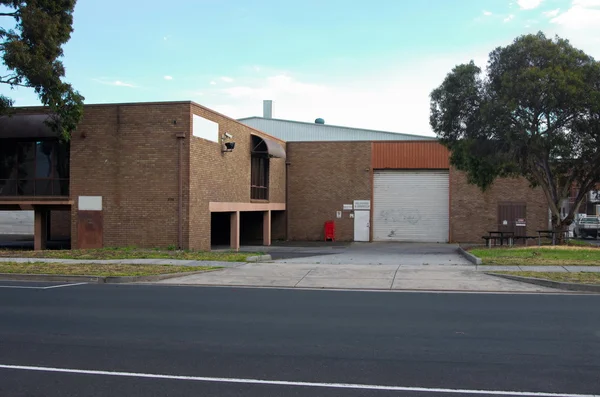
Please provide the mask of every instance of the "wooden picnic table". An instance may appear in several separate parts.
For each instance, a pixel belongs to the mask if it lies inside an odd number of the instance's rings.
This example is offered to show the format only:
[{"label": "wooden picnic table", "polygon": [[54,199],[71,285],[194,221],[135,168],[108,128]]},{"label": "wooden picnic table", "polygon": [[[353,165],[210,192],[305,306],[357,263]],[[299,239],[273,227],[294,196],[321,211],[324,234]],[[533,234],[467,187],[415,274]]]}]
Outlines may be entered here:
[{"label": "wooden picnic table", "polygon": [[[552,240],[552,245],[556,245],[556,235],[560,233],[552,230],[539,230],[537,231],[538,235],[538,245],[542,246],[541,245],[541,239],[544,238],[548,238]],[[569,232],[565,230],[565,236],[568,241],[569,236]]]},{"label": "wooden picnic table", "polygon": [[491,247],[491,242],[493,239],[495,244],[499,239],[501,247],[506,239],[509,246],[513,246],[514,232],[506,231],[488,231],[488,236],[482,237],[486,240],[488,247],[492,248]]}]

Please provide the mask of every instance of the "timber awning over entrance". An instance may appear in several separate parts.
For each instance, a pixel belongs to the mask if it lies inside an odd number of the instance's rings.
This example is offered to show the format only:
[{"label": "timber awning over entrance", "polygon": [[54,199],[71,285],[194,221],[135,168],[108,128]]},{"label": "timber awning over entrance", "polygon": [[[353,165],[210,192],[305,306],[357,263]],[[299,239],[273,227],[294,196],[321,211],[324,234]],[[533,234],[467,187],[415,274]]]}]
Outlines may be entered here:
[{"label": "timber awning over entrance", "polygon": [[284,147],[278,142],[272,139],[253,134],[252,135],[253,139],[252,140],[252,153],[261,154],[265,154],[271,157],[286,159],[286,153]]}]

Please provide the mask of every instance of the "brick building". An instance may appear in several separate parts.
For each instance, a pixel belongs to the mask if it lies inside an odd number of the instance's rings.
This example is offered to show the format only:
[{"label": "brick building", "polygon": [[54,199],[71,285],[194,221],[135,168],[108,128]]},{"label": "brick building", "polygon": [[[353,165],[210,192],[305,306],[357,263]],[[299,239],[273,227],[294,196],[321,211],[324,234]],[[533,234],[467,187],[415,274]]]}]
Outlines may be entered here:
[{"label": "brick building", "polygon": [[72,246],[81,248],[109,246],[170,247],[210,250],[212,241],[238,248],[241,242],[270,244],[271,238],[281,239],[285,234],[285,143],[227,117],[191,102],[85,105],[83,120],[68,145],[61,144],[46,125],[42,108],[19,109],[17,115],[0,119],[0,160],[0,210],[33,210],[35,214],[35,248],[44,248],[47,234],[66,234],[69,225]]},{"label": "brick building", "polygon": [[[531,234],[548,227],[548,212],[543,193],[520,179],[500,179],[485,194],[467,182],[464,174],[450,168],[448,151],[433,138],[325,125],[320,118],[315,124],[270,119],[271,109],[266,109],[269,117],[234,120],[191,102],[101,105],[86,105],[83,120],[68,145],[60,144],[43,122],[45,117],[41,108],[19,109],[17,116],[0,118],[0,210],[35,210],[35,248],[43,248],[48,236],[70,236],[72,247],[84,248],[105,246],[174,247],[204,250],[217,246],[230,246],[236,250],[242,244],[270,244],[272,240],[324,240],[324,222],[334,220],[337,241],[482,242],[481,236],[492,230],[511,230],[519,234]],[[517,219],[525,219],[526,226],[517,226]]]},{"label": "brick building", "polygon": [[[379,141],[373,142],[352,141],[348,142],[292,142],[287,144],[289,168],[288,175],[289,192],[288,205],[288,238],[292,240],[319,240],[324,238],[323,223],[328,220],[336,220],[336,238],[341,241],[406,241],[429,242],[471,242],[480,243],[488,231],[502,230],[531,235],[548,227],[548,211],[545,198],[541,189],[531,189],[525,179],[499,179],[484,194],[476,186],[468,185],[465,174],[450,167],[449,154],[445,148],[435,141]],[[518,218],[525,219],[526,225],[523,229],[515,226]],[[365,210],[356,210],[355,204],[369,207]]]}]

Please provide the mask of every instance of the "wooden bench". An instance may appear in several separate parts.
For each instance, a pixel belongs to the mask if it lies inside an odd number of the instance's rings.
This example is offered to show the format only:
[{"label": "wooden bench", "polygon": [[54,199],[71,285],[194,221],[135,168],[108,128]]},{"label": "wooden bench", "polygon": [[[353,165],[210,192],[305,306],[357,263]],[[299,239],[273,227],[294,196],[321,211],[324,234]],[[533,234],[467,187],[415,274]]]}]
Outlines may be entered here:
[{"label": "wooden bench", "polygon": [[538,239],[538,236],[515,236],[514,239],[515,242],[519,240],[523,240],[524,243],[527,247],[529,239],[530,240],[534,240]]}]

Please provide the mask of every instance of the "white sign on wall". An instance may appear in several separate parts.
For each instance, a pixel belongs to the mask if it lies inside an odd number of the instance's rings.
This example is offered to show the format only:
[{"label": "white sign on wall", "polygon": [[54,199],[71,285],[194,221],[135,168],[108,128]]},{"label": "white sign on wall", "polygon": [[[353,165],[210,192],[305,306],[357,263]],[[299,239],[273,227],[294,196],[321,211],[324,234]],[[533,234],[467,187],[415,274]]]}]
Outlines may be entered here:
[{"label": "white sign on wall", "polygon": [[219,124],[209,120],[197,115],[193,115],[193,126],[192,130],[193,136],[208,140],[214,142],[219,142]]},{"label": "white sign on wall", "polygon": [[351,211],[353,209],[353,205],[351,204],[343,204],[343,210],[347,211]]},{"label": "white sign on wall", "polygon": [[79,196],[78,201],[78,210],[83,211],[102,211],[102,196]]},{"label": "white sign on wall", "polygon": [[370,210],[371,208],[371,201],[369,200],[354,200],[354,210]]},{"label": "white sign on wall", "polygon": [[336,217],[339,218],[337,219],[342,218],[342,211],[336,211]]}]

